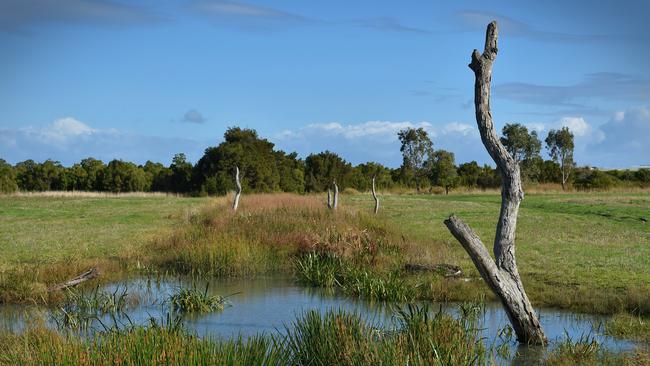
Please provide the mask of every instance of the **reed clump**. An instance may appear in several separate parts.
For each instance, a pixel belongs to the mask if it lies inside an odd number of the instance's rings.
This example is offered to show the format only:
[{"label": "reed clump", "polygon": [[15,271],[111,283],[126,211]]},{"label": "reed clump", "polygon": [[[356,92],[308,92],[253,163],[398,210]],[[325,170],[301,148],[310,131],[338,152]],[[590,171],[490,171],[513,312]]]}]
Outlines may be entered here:
[{"label": "reed clump", "polygon": [[182,288],[170,296],[169,301],[174,311],[182,313],[206,313],[210,312],[221,311],[226,307],[227,303],[224,297],[217,295],[209,295],[208,290],[209,284],[207,284],[203,292],[194,285],[189,288]]}]

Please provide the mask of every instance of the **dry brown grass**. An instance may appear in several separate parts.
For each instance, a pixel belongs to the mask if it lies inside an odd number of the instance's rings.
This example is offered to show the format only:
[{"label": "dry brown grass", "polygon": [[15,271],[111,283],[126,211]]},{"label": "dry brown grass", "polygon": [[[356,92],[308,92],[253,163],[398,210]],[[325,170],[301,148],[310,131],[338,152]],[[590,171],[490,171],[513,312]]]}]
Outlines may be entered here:
[{"label": "dry brown grass", "polygon": [[388,265],[394,262],[395,256],[382,254],[378,247],[388,246],[391,240],[400,237],[389,228],[386,221],[349,208],[341,207],[337,210],[328,210],[322,195],[299,195],[280,193],[243,195],[238,212],[231,209],[232,195],[213,199],[209,204],[169,237],[159,239],[150,244],[151,252],[160,253],[151,261],[153,267],[170,269],[182,273],[223,276],[239,276],[291,270],[293,258],[307,252],[325,252],[352,259],[367,256],[375,265]]}]

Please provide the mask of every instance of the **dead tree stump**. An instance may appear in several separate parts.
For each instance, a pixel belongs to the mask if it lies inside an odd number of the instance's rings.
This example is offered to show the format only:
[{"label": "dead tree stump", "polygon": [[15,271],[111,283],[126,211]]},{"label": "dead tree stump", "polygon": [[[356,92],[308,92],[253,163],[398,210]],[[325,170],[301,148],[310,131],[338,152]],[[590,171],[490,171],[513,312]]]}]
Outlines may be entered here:
[{"label": "dead tree stump", "polygon": [[239,169],[237,165],[235,171],[235,176],[236,190],[232,208],[235,212],[238,208],[239,202],[242,190],[241,181],[240,183]]},{"label": "dead tree stump", "polygon": [[376,193],[375,184],[375,176],[373,176],[372,181],[372,193],[375,203],[374,209],[374,213],[377,214],[379,209],[379,201],[378,197]]},{"label": "dead tree stump", "polygon": [[485,46],[482,54],[477,50],[473,51],[469,67],[475,72],[475,94],[474,98],[476,118],[482,141],[488,152],[496,164],[502,179],[502,202],[493,249],[495,260],[491,257],[486,248],[476,233],[460,219],[453,215],[445,221],[446,226],[467,252],[483,278],[500,300],[504,307],[520,343],[537,344],[545,344],[547,341],[537,316],[525,292],[515,261],[515,234],[519,205],[524,196],[521,182],[519,166],[502,145],[494,128],[490,106],[490,87],[493,63],[497,55],[497,44],[498,32],[497,23],[494,21],[487,26]]}]

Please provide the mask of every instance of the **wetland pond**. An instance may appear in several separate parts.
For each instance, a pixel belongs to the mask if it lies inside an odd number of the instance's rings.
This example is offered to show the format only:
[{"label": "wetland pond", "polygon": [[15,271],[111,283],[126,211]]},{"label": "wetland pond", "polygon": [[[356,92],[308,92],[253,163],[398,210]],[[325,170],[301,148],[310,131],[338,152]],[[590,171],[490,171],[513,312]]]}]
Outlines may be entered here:
[{"label": "wetland pond", "polygon": [[[311,310],[325,311],[338,309],[356,313],[369,322],[383,329],[393,329],[395,325],[392,309],[396,306],[380,302],[370,302],[337,295],[325,290],[299,286],[289,278],[267,277],[248,279],[236,279],[226,278],[195,282],[190,279],[168,277],[163,279],[140,278],[101,287],[98,291],[124,297],[125,304],[124,309],[119,316],[104,315],[88,324],[83,334],[104,330],[107,326],[126,326],[132,324],[148,325],[151,319],[165,319],[170,310],[169,297],[180,288],[196,287],[202,292],[208,284],[208,293],[227,297],[227,304],[224,310],[210,313],[185,315],[182,321],[186,330],[201,337],[228,338],[241,336],[245,338],[262,333],[271,334],[281,333],[295,321],[296,316]],[[595,340],[611,352],[632,352],[637,346],[645,347],[634,342],[603,335],[604,325],[608,318],[601,316],[575,313],[562,310],[540,308],[539,310],[542,325],[550,341],[550,348],[569,337],[573,342],[582,339]],[[481,336],[488,347],[508,344],[508,356],[499,355],[495,356],[499,364],[536,364],[544,354],[543,348],[518,346],[514,337],[503,336],[502,330],[510,324],[500,303],[487,302],[483,305],[478,324]],[[52,310],[35,307],[0,305],[0,327],[14,331],[23,330],[30,318],[41,317],[49,327],[57,328],[57,322]],[[450,303],[429,303],[432,312],[443,311],[456,317],[460,311],[460,304]]]}]

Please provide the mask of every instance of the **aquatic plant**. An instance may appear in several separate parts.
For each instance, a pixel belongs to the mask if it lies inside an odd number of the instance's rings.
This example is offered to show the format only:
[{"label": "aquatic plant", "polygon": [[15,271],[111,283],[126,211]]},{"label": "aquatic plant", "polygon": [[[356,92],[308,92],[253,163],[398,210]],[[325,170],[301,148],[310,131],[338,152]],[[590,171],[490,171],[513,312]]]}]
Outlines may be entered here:
[{"label": "aquatic plant", "polygon": [[209,283],[206,283],[205,289],[202,291],[197,288],[194,283],[191,288],[181,288],[175,293],[170,296],[169,301],[174,311],[184,313],[204,313],[218,311],[222,311],[225,307],[227,303],[224,297],[216,295],[209,295],[208,292]]},{"label": "aquatic plant", "polygon": [[112,322],[112,327],[119,327],[120,323],[117,318],[124,318],[131,323],[125,311],[129,305],[135,305],[137,299],[129,295],[128,290],[126,286],[117,286],[112,292],[100,290],[99,286],[87,291],[79,290],[73,288],[65,290],[65,299],[62,305],[51,312],[51,318],[59,329],[86,330],[97,323],[105,329],[111,328],[102,322],[101,316],[108,314]]}]

